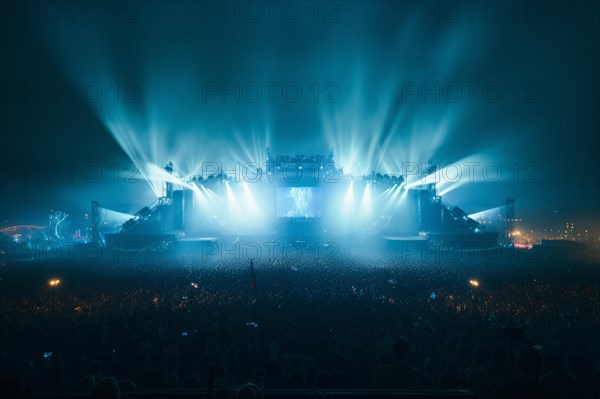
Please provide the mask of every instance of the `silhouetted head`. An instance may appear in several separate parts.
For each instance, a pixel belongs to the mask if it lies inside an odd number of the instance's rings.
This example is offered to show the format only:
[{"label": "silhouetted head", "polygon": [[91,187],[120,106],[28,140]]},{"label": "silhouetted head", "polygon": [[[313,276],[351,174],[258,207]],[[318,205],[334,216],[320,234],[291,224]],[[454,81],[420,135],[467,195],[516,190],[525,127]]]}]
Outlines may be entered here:
[{"label": "silhouetted head", "polygon": [[569,355],[567,359],[569,369],[575,377],[580,378],[593,373],[594,369],[594,363],[591,358],[591,357],[584,354],[579,353],[575,353]]},{"label": "silhouetted head", "polygon": [[475,358],[476,362],[476,365],[480,367],[488,367],[490,360],[492,356],[489,350],[488,350],[484,348],[478,348],[476,352]]},{"label": "silhouetted head", "polygon": [[551,353],[544,357],[544,362],[548,371],[556,372],[562,369],[562,363],[561,358],[558,354],[554,353]]},{"label": "silhouetted head", "polygon": [[343,370],[345,362],[345,358],[342,354],[338,352],[333,355],[331,360],[332,362],[332,369],[335,371],[339,371]]},{"label": "silhouetted head", "polygon": [[519,351],[518,356],[518,367],[521,374],[522,375],[528,378],[536,378],[542,368],[542,359],[540,355],[534,350],[528,347],[524,347]]},{"label": "silhouetted head", "polygon": [[90,394],[91,394],[94,388],[95,384],[95,379],[93,375],[88,375],[84,377],[79,381],[78,391],[81,393]]},{"label": "silhouetted head", "polygon": [[291,389],[299,389],[304,388],[304,380],[299,372],[296,371],[291,374],[286,384],[286,388]]},{"label": "silhouetted head", "polygon": [[398,340],[394,343],[393,347],[394,357],[398,360],[404,360],[407,358],[409,351],[409,346],[407,342],[403,340]]},{"label": "silhouetted head", "polygon": [[277,388],[275,389],[283,388],[284,383],[283,382],[283,373],[280,365],[276,361],[271,361],[267,366],[264,377],[264,384],[266,388]]},{"label": "silhouetted head", "polygon": [[239,390],[237,396],[238,399],[261,399],[263,398],[263,394],[259,387],[254,384],[250,383],[249,383],[242,385]]},{"label": "silhouetted head", "polygon": [[167,388],[172,388],[174,389],[178,387],[179,383],[178,375],[176,373],[172,373],[168,375],[167,376],[165,380],[165,384]]},{"label": "silhouetted head", "polygon": [[321,370],[317,375],[316,383],[316,387],[320,389],[329,389],[331,385],[331,375],[329,372]]},{"label": "silhouetted head", "polygon": [[441,389],[455,389],[459,388],[459,384],[457,375],[453,373],[447,372],[445,372],[440,375],[438,383],[438,388]]},{"label": "silhouetted head", "polygon": [[119,385],[115,379],[111,377],[109,377],[101,380],[97,383],[92,392],[92,399],[119,399],[121,396]]},{"label": "silhouetted head", "polygon": [[182,388],[187,389],[199,389],[200,387],[200,379],[195,373],[189,372],[184,376],[182,383]]}]

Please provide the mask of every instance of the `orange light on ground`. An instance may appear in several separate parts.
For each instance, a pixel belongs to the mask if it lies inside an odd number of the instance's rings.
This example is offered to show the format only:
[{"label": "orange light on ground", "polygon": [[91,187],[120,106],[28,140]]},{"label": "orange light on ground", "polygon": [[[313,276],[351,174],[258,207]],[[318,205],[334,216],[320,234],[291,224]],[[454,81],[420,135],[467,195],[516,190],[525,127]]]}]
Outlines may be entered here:
[{"label": "orange light on ground", "polygon": [[479,282],[477,280],[471,279],[473,280],[469,280],[470,285],[474,287],[478,287],[479,286]]}]

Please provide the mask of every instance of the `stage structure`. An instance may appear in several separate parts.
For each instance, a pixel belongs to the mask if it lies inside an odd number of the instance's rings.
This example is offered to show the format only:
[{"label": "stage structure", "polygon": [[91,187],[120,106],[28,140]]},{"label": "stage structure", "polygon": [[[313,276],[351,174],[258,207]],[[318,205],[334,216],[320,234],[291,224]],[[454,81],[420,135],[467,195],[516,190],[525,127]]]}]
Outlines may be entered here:
[{"label": "stage structure", "polygon": [[[172,162],[164,170],[175,178],[164,182],[162,196],[138,212],[121,226],[118,233],[106,234],[106,245],[122,247],[134,243],[133,247],[156,248],[168,247],[178,242],[211,238],[251,236],[325,240],[342,237],[359,240],[365,237],[377,237],[394,240],[412,238],[438,243],[456,242],[492,246],[497,243],[497,233],[485,233],[482,225],[469,217],[465,211],[444,201],[437,193],[435,184],[408,185],[404,176],[376,173],[359,176],[348,174],[336,164],[332,151],[328,156],[272,156],[268,150],[265,164],[237,164],[231,170],[224,168],[207,176],[198,175],[177,177]],[[436,171],[431,169],[426,174]]]}]

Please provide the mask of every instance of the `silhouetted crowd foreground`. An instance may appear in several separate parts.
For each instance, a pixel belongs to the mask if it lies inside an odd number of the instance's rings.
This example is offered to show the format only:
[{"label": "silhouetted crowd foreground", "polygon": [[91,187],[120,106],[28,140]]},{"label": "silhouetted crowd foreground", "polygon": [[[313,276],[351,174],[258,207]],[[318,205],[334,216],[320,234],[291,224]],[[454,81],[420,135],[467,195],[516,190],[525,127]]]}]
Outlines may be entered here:
[{"label": "silhouetted crowd foreground", "polygon": [[[509,256],[463,261],[377,257],[339,256],[333,263],[311,259],[259,261],[251,272],[249,263],[232,260],[203,260],[200,256],[136,255],[129,259],[109,257],[95,261],[58,260],[10,264],[0,267],[0,370],[4,394],[26,397],[42,393],[87,393],[96,398],[118,397],[122,393],[144,390],[205,391],[213,375],[215,397],[259,397],[271,389],[307,389],[316,390],[372,388],[389,389],[469,389],[482,398],[600,398],[598,363],[600,351],[600,265]],[[49,279],[60,279],[60,284],[49,286]]]}]

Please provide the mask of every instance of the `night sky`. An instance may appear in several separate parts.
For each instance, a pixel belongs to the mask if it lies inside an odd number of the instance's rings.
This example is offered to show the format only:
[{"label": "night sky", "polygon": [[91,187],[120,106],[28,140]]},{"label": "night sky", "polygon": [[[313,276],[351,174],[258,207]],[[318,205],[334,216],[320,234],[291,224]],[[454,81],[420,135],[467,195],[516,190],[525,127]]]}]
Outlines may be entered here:
[{"label": "night sky", "polygon": [[[467,2],[213,2],[93,2],[60,3],[4,2],[0,5],[0,129],[2,133],[0,213],[2,224],[46,223],[49,209],[64,209],[73,213],[86,211],[92,198],[112,209],[131,212],[152,201],[154,193],[137,172],[137,183],[126,180],[132,163],[163,165],[172,159],[181,174],[200,173],[202,162],[263,162],[267,145],[273,154],[327,154],[333,148],[338,164],[353,173],[400,172],[404,162],[496,162],[503,170],[499,180],[468,182],[448,192],[446,199],[471,213],[502,205],[507,197],[515,198],[518,216],[537,224],[544,212],[557,210],[597,230],[600,208],[599,113],[599,47],[600,5],[595,2]],[[523,172],[515,177],[514,164]]]}]

